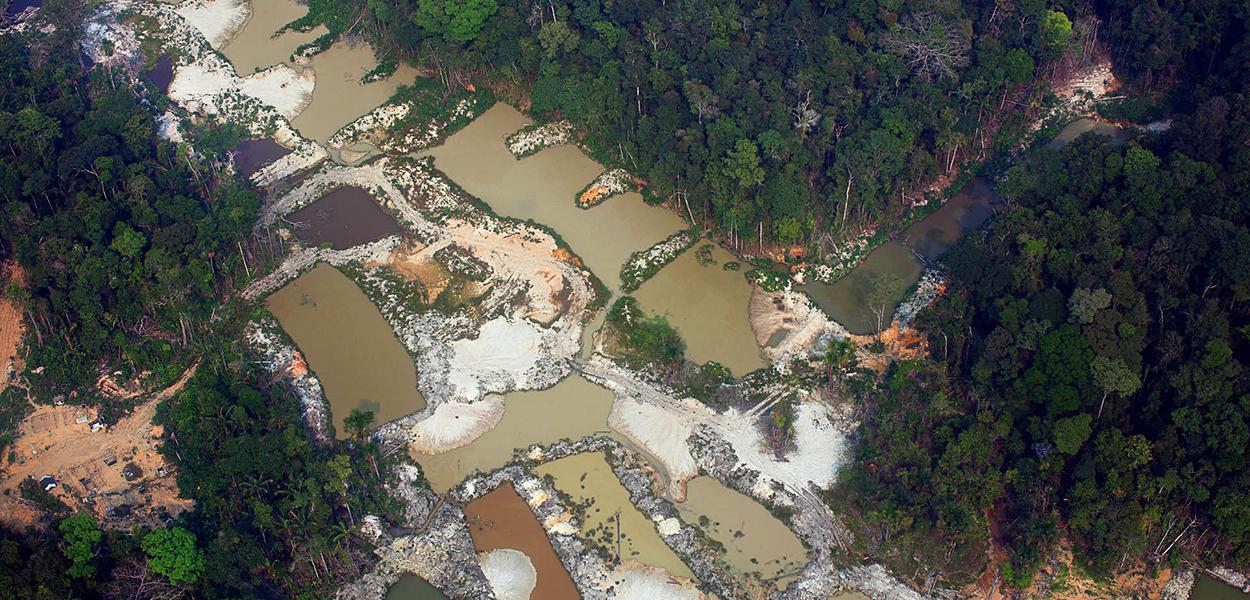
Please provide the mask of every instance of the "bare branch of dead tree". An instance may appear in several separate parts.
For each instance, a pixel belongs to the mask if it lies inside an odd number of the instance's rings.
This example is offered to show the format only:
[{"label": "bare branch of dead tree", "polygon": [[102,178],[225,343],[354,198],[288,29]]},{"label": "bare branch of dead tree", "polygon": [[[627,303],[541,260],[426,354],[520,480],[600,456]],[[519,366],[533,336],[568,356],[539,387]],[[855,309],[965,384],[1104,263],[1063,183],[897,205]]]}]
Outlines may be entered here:
[{"label": "bare branch of dead tree", "polygon": [[970,44],[952,25],[932,13],[922,12],[910,15],[890,33],[885,35],[882,41],[886,49],[905,58],[913,72],[927,78],[955,77],[958,69],[968,65]]}]

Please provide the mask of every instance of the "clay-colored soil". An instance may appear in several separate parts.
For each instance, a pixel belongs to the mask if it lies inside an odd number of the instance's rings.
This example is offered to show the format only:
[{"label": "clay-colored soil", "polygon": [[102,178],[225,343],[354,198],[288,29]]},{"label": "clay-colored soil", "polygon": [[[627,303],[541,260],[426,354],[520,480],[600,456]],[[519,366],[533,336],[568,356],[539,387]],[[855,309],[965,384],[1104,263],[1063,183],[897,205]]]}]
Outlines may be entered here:
[{"label": "clay-colored soil", "polygon": [[[190,508],[193,502],[179,497],[174,471],[159,453],[162,430],[151,423],[158,404],[180,390],[198,366],[193,364],[172,386],[156,394],[111,428],[92,433],[90,425],[97,418],[95,409],[72,406],[40,406],[21,423],[15,442],[0,460],[0,520],[14,526],[35,525],[40,515],[20,497],[17,488],[27,477],[39,478],[51,474],[59,484],[51,492],[73,509],[88,510],[100,517],[105,526],[120,529],[136,524],[159,524],[161,511],[176,514]],[[142,473],[129,482],[122,471],[132,462]]]},{"label": "clay-colored soil", "polygon": [[18,347],[21,342],[24,330],[22,319],[22,310],[4,297],[4,293],[11,281],[22,282],[24,275],[19,265],[14,261],[10,261],[6,264],[0,265],[0,392],[9,385],[9,372],[20,373],[22,369],[18,355]]},{"label": "clay-colored soil", "polygon": [[537,583],[533,591],[532,598],[548,600],[578,600],[580,596],[570,576],[552,548],[544,532],[529,507],[510,484],[506,483],[468,504],[464,511],[470,525],[470,532],[476,548],[482,552],[505,548],[519,550],[529,557],[537,572]]}]

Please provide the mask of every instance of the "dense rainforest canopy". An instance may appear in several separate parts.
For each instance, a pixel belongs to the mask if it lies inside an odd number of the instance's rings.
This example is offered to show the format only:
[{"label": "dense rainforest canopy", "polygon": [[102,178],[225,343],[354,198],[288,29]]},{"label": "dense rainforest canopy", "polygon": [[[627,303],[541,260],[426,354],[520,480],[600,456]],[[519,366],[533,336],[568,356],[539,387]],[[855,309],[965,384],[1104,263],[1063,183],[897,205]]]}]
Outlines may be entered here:
[{"label": "dense rainforest canopy", "polygon": [[[826,252],[861,227],[891,222],[920,191],[968,162],[995,161],[1021,140],[1064,56],[1081,56],[1103,42],[1126,86],[1126,99],[1103,110],[1122,119],[1174,116],[1173,129],[1118,148],[1088,137],[1059,150],[1038,149],[1017,162],[998,189],[1008,200],[998,217],[949,253],[950,292],[918,320],[933,357],[900,363],[859,391],[864,409],[856,453],[832,499],[851,516],[862,551],[908,573],[940,573],[948,584],[980,575],[990,540],[1006,551],[1005,582],[1023,587],[1061,537],[1093,574],[1108,575],[1140,561],[1165,566],[1182,558],[1250,565],[1250,398],[1246,370],[1250,347],[1250,87],[1250,39],[1245,8],[1211,0],[1008,2],[805,1],[760,3],[694,1],[312,0],[302,27],[324,22],[333,36],[363,34],[387,54],[384,63],[413,59],[435,67],[449,91],[482,78],[540,118],[573,119],[599,158],[644,176],[653,195],[685,203],[732,239],[805,244]],[[0,598],[136,597],[173,591],[208,598],[321,596],[365,565],[368,548],[347,533],[361,513],[395,511],[381,485],[385,458],[365,440],[310,446],[291,393],[255,371],[233,349],[239,320],[228,304],[258,198],[217,165],[210,131],[191,148],[156,138],[159,98],[123,84],[125,77],[83,64],[69,26],[45,36],[0,37],[0,255],[23,265],[30,285],[10,290],[27,311],[29,380],[41,395],[93,403],[83,390],[104,371],[151,372],[166,381],[199,356],[199,373],[159,412],[184,495],[198,503],[190,515],[153,531],[101,532],[89,517],[64,514],[48,496],[56,527],[36,535],[0,530]],[[665,358],[682,354],[659,322],[645,321],[636,341]],[[27,406],[11,393],[1,402],[6,430]],[[75,16],[72,2],[51,0],[46,7]],[[841,346],[830,361],[850,362]]]},{"label": "dense rainforest canopy", "polygon": [[1040,149],[1012,168],[998,190],[1009,200],[1005,210],[983,231],[969,236],[944,259],[954,280],[949,294],[919,318],[934,360],[901,364],[866,398],[870,407],[857,462],[844,477],[849,503],[864,517],[866,540],[874,553],[905,561],[906,548],[921,548],[948,576],[975,577],[980,570],[959,560],[981,556],[991,531],[1009,553],[1006,582],[1024,587],[1061,536],[1073,541],[1078,558],[1096,575],[1109,575],[1139,563],[1173,565],[1182,555],[1243,566],[1250,560],[1250,311],[1250,88],[1245,87],[1249,52],[1243,19],[1228,24],[1230,54],[1209,58],[1205,48],[1192,48],[1211,69],[1188,74],[1189,58],[1170,54],[1153,66],[1136,64],[1143,78],[1169,73],[1187,81],[1187,93],[1170,101],[1185,108],[1167,134],[1142,136],[1124,148],[1090,135],[1060,150]]},{"label": "dense rainforest canopy", "polygon": [[[206,334],[208,318],[222,298],[220,283],[239,267],[238,243],[250,229],[259,204],[256,194],[217,172],[217,162],[156,136],[155,107],[120,75],[84,65],[70,29],[39,38],[0,36],[0,150],[6,155],[0,166],[0,258],[11,256],[25,269],[27,285],[9,290],[25,306],[31,334],[26,346],[29,383],[44,397],[61,396],[71,402],[93,404],[101,401],[88,390],[100,375],[122,368],[125,378],[150,370],[156,383],[172,381],[195,352],[187,350]],[[124,407],[105,405],[106,419]]]}]

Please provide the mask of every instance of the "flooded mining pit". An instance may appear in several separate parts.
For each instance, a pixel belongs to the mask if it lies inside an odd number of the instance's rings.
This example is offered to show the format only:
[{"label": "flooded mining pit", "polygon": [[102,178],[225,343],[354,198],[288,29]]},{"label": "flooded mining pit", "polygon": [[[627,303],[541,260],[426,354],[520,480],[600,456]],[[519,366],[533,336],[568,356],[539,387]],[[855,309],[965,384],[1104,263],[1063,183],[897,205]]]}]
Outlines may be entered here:
[{"label": "flooded mining pit", "polygon": [[661,568],[678,577],[693,579],[693,573],[657,534],[654,523],[640,512],[630,501],[629,494],[616,477],[602,452],[587,452],[558,459],[539,466],[533,471],[540,476],[552,476],[557,489],[573,498],[574,502],[584,506],[584,517],[578,536],[597,546],[607,549],[611,556],[621,561],[632,560],[651,566]]},{"label": "flooded mining pit", "polygon": [[379,312],[355,283],[333,267],[321,263],[266,298],[265,304],[297,345],[324,389],[338,437],[347,437],[343,419],[354,409],[373,411],[375,426],[422,410],[426,404],[417,389],[416,370],[410,357]]},{"label": "flooded mining pit", "polygon": [[545,532],[527,503],[516,491],[511,483],[505,483],[469,503],[463,508],[474,544],[479,552],[486,553],[497,550],[509,549],[521,552],[528,558],[536,573],[536,581],[529,597],[554,600],[578,600],[580,595],[571,577],[552,547]]},{"label": "flooded mining pit", "polygon": [[395,220],[381,208],[376,200],[365,190],[356,186],[345,186],[333,190],[312,203],[286,215],[284,219],[293,224],[294,234],[309,247],[329,244],[334,250],[343,250],[392,235],[402,235],[404,231]]}]

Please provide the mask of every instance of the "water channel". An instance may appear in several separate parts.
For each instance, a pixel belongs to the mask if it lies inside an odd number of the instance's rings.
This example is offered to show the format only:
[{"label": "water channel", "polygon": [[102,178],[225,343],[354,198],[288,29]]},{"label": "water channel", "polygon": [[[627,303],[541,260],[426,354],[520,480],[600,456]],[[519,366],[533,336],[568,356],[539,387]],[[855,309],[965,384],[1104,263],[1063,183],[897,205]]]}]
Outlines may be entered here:
[{"label": "water channel", "polygon": [[379,312],[355,283],[331,266],[320,264],[268,297],[265,303],[303,353],[309,367],[320,381],[329,404],[338,437],[347,437],[342,421],[352,409],[374,411],[374,424],[381,424],[420,410],[426,405],[416,388],[416,371],[412,360]]}]

